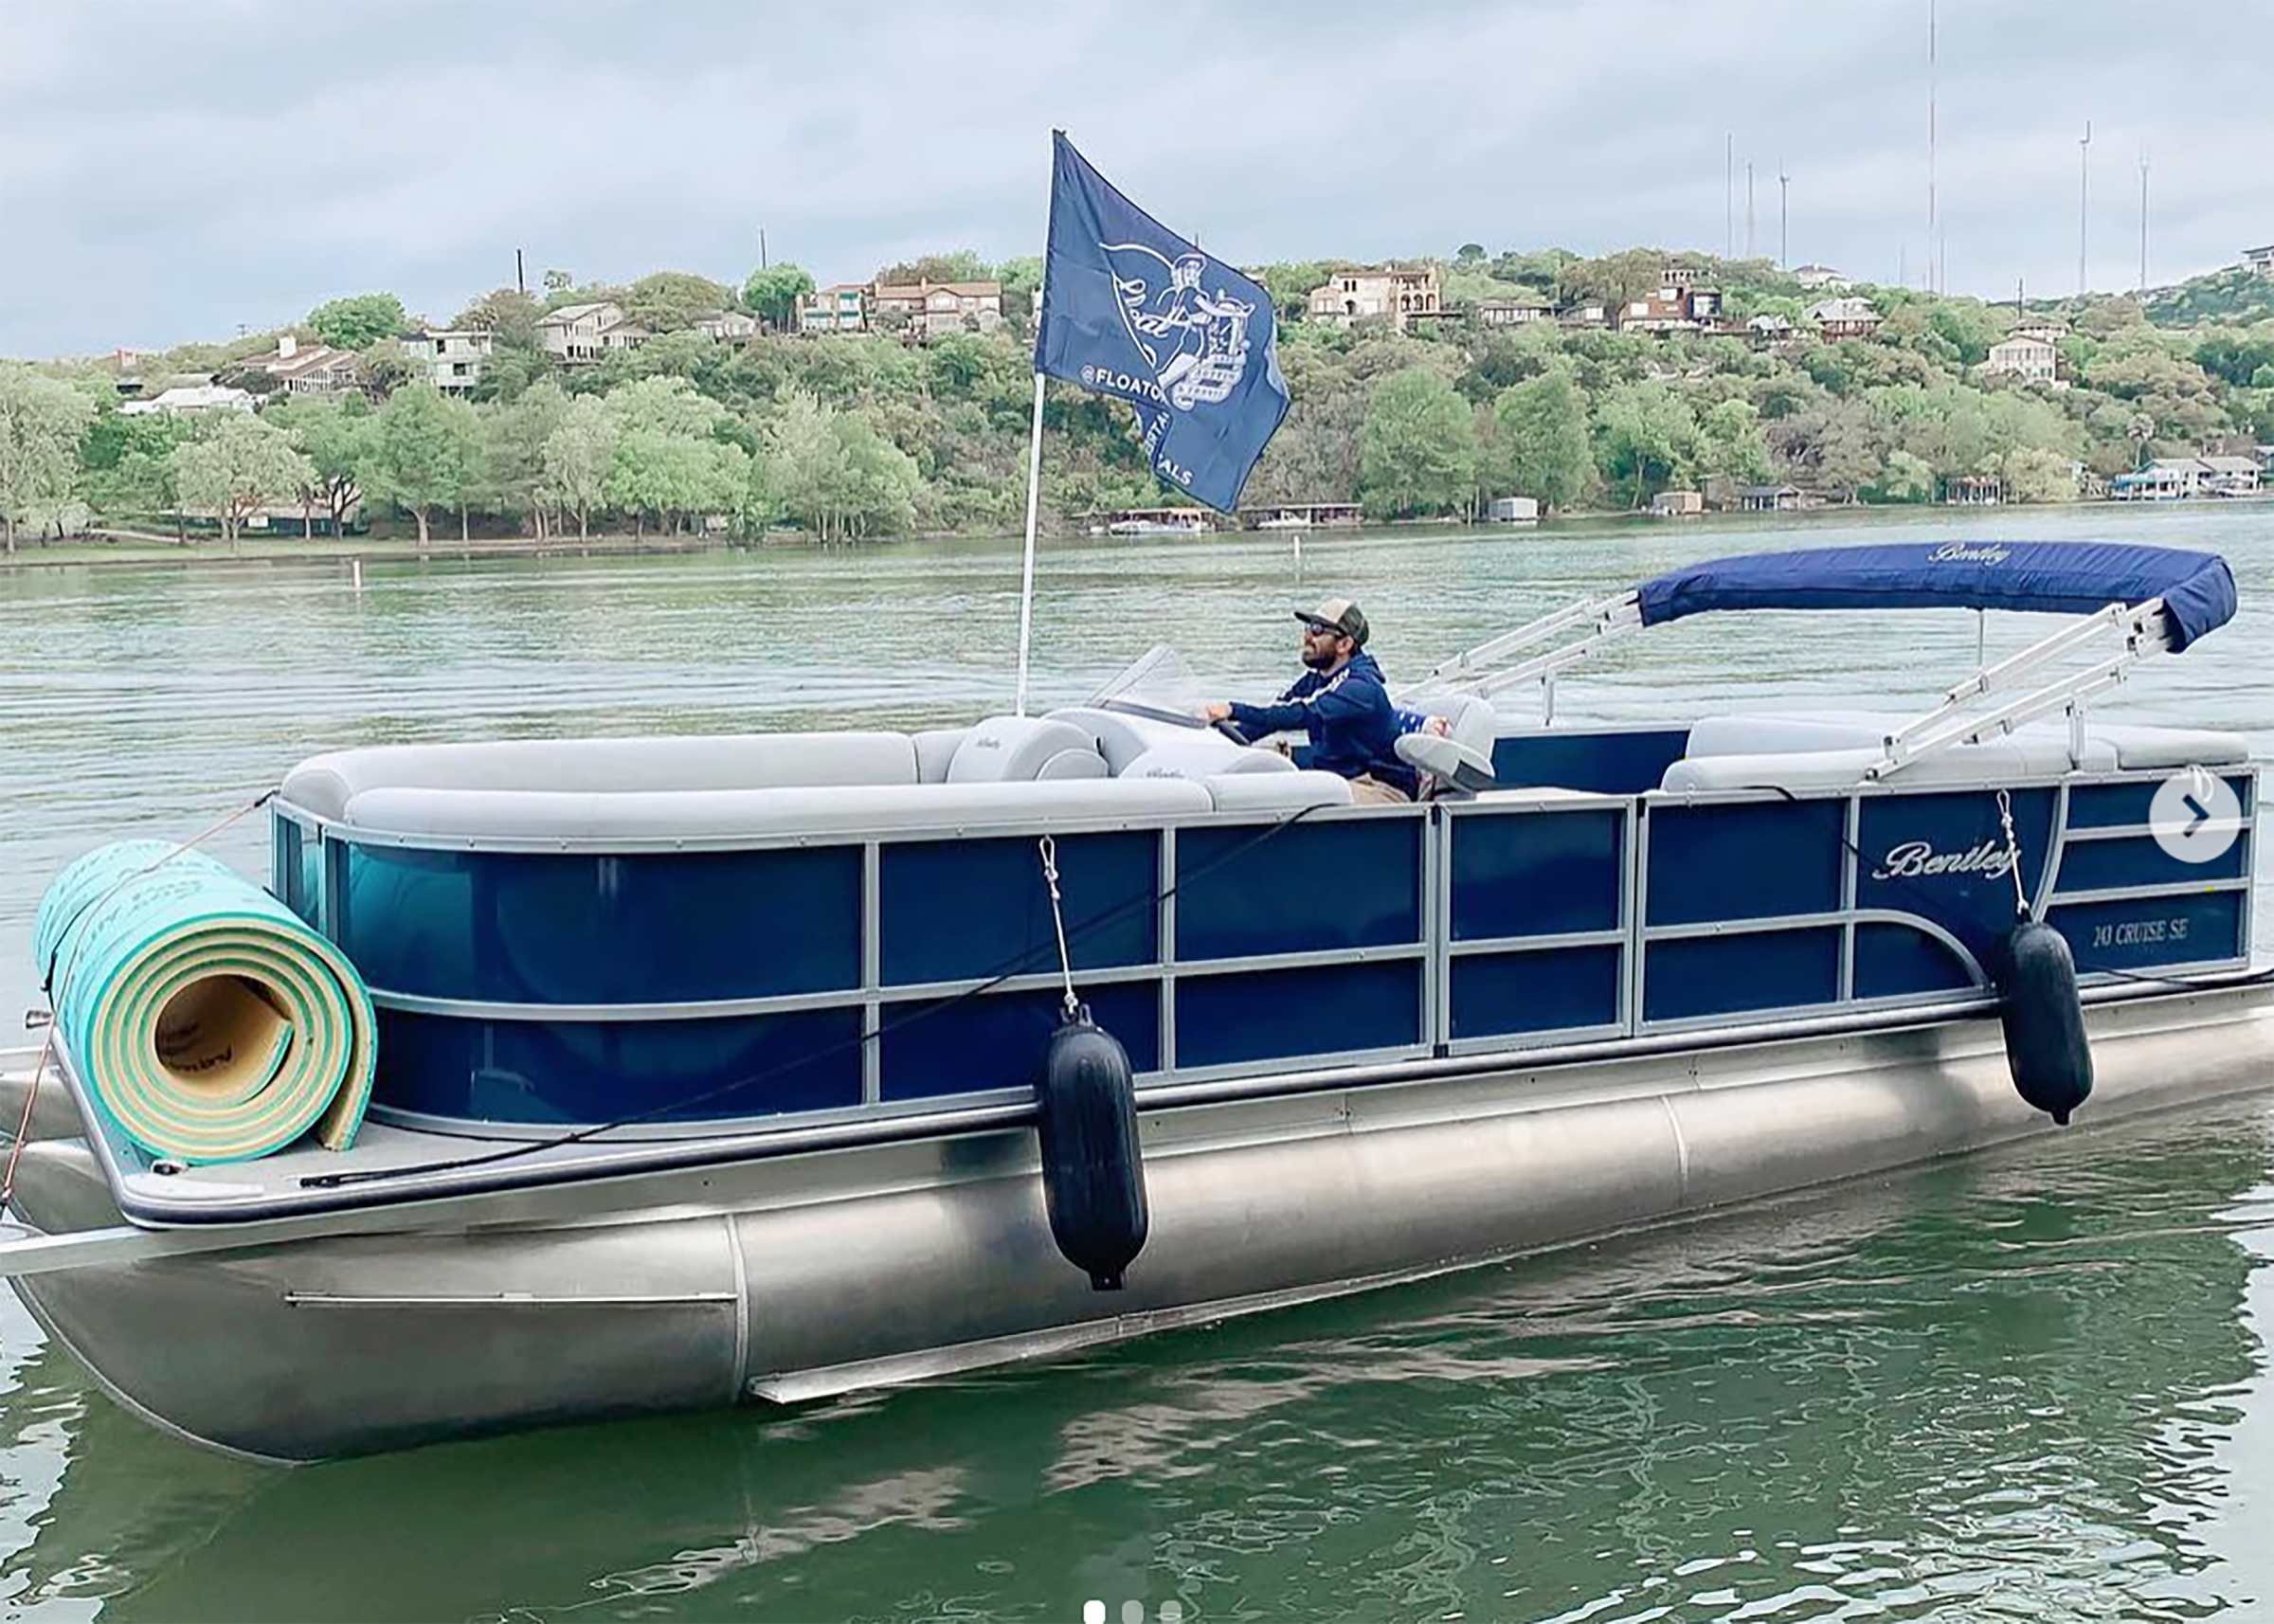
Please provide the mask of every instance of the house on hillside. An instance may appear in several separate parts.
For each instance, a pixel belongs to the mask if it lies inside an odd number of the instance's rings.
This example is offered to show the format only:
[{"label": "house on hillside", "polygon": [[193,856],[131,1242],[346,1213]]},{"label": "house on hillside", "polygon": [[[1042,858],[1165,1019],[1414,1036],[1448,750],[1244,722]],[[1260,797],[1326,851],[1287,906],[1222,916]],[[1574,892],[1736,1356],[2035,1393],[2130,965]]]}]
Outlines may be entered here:
[{"label": "house on hillside", "polygon": [[2027,383],[2051,385],[2057,382],[2057,351],[2052,343],[2041,337],[2016,333],[1990,348],[1987,358],[1978,369],[1984,373],[2012,375]]},{"label": "house on hillside", "polygon": [[1471,308],[1479,323],[1489,328],[1513,327],[1546,320],[1553,313],[1547,301],[1540,298],[1521,297],[1480,300]]},{"label": "house on hillside", "polygon": [[171,414],[213,410],[255,410],[257,404],[256,397],[247,390],[209,383],[171,388],[152,399],[125,401],[118,408],[122,415]]},{"label": "house on hillside", "polygon": [[868,324],[868,305],[871,284],[836,284],[801,298],[797,312],[798,330],[803,333],[864,332]]},{"label": "house on hillside", "polygon": [[1822,264],[1809,263],[1796,268],[1791,274],[1804,291],[1839,293],[1848,291],[1852,285],[1851,281],[1833,268]]},{"label": "house on hillside", "polygon": [[1567,307],[1556,315],[1559,325],[1567,330],[1597,329],[1605,328],[1611,325],[1609,309],[1602,301],[1583,300]]},{"label": "house on hillside", "polygon": [[1883,319],[1867,298],[1848,296],[1823,300],[1808,308],[1803,316],[1826,338],[1868,337],[1877,329]]},{"label": "house on hillside", "polygon": [[1694,333],[1709,330],[1718,323],[1723,307],[1720,291],[1669,280],[1653,293],[1626,302],[1620,309],[1617,326],[1623,331],[1661,334]]},{"label": "house on hillside", "polygon": [[691,324],[692,330],[701,333],[715,341],[737,341],[750,337],[760,331],[760,322],[755,316],[744,312],[728,310],[697,316]]},{"label": "house on hillside", "polygon": [[1384,317],[1401,332],[1414,317],[1434,318],[1442,314],[1442,298],[1436,267],[1433,264],[1411,269],[1393,266],[1385,269],[1345,268],[1308,295],[1307,316],[1311,320],[1345,327],[1366,317]]},{"label": "house on hillside", "polygon": [[1789,319],[1779,315],[1764,314],[1753,316],[1746,323],[1745,334],[1750,343],[1757,349],[1766,349],[1791,341],[1796,335],[1796,330]]},{"label": "house on hillside", "polygon": [[336,398],[363,387],[360,365],[352,352],[321,344],[301,346],[292,334],[280,335],[276,352],[244,364],[246,370],[263,372],[276,383],[278,392],[291,398]]},{"label": "house on hillside", "polygon": [[988,332],[1002,324],[1002,284],[994,280],[932,283],[922,280],[916,284],[872,283],[868,296],[869,319],[873,324],[880,317],[904,320],[908,331],[921,340],[944,334],[967,331]]},{"label": "house on hillside", "polygon": [[487,330],[423,328],[400,340],[405,352],[425,364],[433,386],[446,393],[465,393],[478,385],[483,370],[494,352],[494,334]]},{"label": "house on hillside", "polygon": [[621,306],[610,300],[566,305],[545,316],[538,323],[539,343],[545,352],[566,366],[595,364],[610,352],[634,349],[653,334],[641,325],[628,320]]},{"label": "house on hillside", "polygon": [[2274,278],[2274,244],[2244,250],[2243,265],[2261,276]]}]

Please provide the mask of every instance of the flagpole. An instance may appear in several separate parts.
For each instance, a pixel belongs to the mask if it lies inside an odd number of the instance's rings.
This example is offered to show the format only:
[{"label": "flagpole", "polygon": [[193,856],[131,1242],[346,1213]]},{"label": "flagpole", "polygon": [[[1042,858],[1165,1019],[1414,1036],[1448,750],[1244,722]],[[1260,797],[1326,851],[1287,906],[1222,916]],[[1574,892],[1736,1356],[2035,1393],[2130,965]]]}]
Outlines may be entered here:
[{"label": "flagpole", "polygon": [[[1015,714],[1023,717],[1026,713],[1036,558],[1039,468],[1045,377],[1038,370],[1035,374],[1030,442],[1029,478],[1025,521],[1015,708]],[[1036,313],[1039,320],[1039,288]]]},{"label": "flagpole", "polygon": [[[1030,435],[1029,474],[1022,566],[1019,641],[1014,714],[1025,716],[1028,687],[1038,504],[1039,469],[1045,378],[1038,350]],[[1045,274],[1038,281],[1033,310],[1038,334],[1041,332],[1050,244],[1050,223],[1046,217],[1044,264]],[[1054,126],[1054,171],[1051,196],[1056,207],[1056,146],[1064,130]]]}]

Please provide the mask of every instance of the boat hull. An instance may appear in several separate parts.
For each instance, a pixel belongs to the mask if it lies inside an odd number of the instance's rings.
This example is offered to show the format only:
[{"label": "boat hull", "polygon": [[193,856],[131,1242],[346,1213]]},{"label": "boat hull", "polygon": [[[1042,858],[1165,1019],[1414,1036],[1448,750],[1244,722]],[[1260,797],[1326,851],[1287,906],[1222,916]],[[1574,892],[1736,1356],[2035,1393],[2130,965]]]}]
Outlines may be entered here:
[{"label": "boat hull", "polygon": [[[1052,1247],[1031,1130],[990,1132],[609,1180],[578,1218],[532,1218],[528,1192],[496,1192],[347,1216],[342,1232],[264,1247],[59,1271],[13,1282],[38,1317],[121,1401],[171,1431],[229,1452],[298,1462],[562,1421],[765,1399],[789,1401],[1065,1352],[1176,1326],[1385,1284],[2056,1130],[2014,1097],[1995,1020],[1977,1016],[1884,1031],[1845,1031],[1527,1065],[1521,1057],[1385,1081],[1208,1100],[1188,1090],[1143,1111],[1152,1235],[1120,1293],[1097,1293]],[[2095,1003],[2086,1012],[2099,1077],[2084,1128],[2274,1083],[2274,990],[2248,983]],[[103,1176],[82,1140],[44,1140],[25,1147],[16,1216],[51,1235],[118,1224]]]}]

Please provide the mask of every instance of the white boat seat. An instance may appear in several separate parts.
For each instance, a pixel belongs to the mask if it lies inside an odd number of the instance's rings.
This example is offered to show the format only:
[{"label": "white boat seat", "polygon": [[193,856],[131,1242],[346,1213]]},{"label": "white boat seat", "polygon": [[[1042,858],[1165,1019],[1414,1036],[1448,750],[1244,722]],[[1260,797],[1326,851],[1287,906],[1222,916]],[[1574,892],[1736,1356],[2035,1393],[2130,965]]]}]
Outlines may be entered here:
[{"label": "white boat seat", "polygon": [[1219,743],[1229,749],[1239,748],[1211,729],[1184,726],[1095,707],[1069,707],[1049,712],[1044,719],[1064,722],[1078,728],[1094,738],[1111,771],[1117,775],[1127,771],[1131,763],[1156,748]]},{"label": "white boat seat", "polygon": [[1218,736],[1182,743],[1157,746],[1130,761],[1115,774],[1123,778],[1179,778],[1200,782],[1218,777],[1263,774],[1286,775],[1297,771],[1293,761],[1275,750],[1240,747]]},{"label": "white boat seat", "polygon": [[1111,773],[1094,734],[1067,721],[1038,717],[996,716],[969,728],[950,757],[945,781],[948,785],[1104,778]]},{"label": "white boat seat", "polygon": [[2193,766],[2222,766],[2245,764],[2248,759],[2248,742],[2240,734],[2216,731],[2135,724],[2087,723],[2088,737],[2101,740],[2113,749],[2119,767],[2128,770],[2169,770]]},{"label": "white boat seat", "polygon": [[1316,805],[1344,805],[1353,801],[1348,781],[1334,773],[1314,769],[1284,771],[1244,772],[1211,777],[1203,781],[1218,812],[1296,810]]},{"label": "white boat seat", "polygon": [[339,820],[356,794],[373,788],[530,791],[612,795],[652,791],[750,790],[792,786],[910,785],[917,782],[916,751],[908,734],[882,731],[551,740],[517,740],[368,747],[318,755],[299,765],[283,780],[281,800],[322,818]]},{"label": "white boat seat", "polygon": [[[1737,770],[1740,777],[1778,771],[1783,788],[1860,782],[1861,767],[1851,772],[1847,758],[1858,756],[1866,768],[1882,756],[1886,737],[1914,715],[1830,711],[1744,714],[1703,719],[1691,728],[1687,759],[1671,765],[1661,783],[1662,789],[1730,787],[1728,771],[1702,765],[1736,757],[1756,764]],[[2202,730],[2086,721],[2082,758],[2071,764],[2069,725],[2065,717],[2042,718],[1976,746],[1954,746],[1895,774],[1889,783],[1946,782],[1988,775],[2052,775],[2077,767],[2084,771],[2144,770],[2234,764],[2247,761],[2247,743],[2238,734]],[[1812,768],[1785,760],[1811,754],[1833,755],[1840,760]],[[1949,773],[1928,771],[1933,763],[1952,762]],[[1760,761],[1785,763],[1765,769]]]},{"label": "white boat seat", "polygon": [[[1867,771],[1884,758],[1884,750],[1877,747],[1861,749],[1827,749],[1693,757],[1672,763],[1663,776],[1660,788],[1669,792],[1754,788],[1801,789],[1847,787],[1864,783]],[[2048,740],[2020,736],[1953,747],[1924,756],[1883,781],[1894,789],[1928,785],[1976,785],[2019,778],[2057,776],[2070,769],[2066,739]],[[2102,747],[2111,767],[2114,753]]]},{"label": "white boat seat", "polygon": [[368,833],[559,848],[563,842],[610,844],[664,840],[736,841],[777,835],[830,839],[879,832],[928,831],[947,839],[969,832],[1092,825],[1116,819],[1209,813],[1216,804],[1206,785],[1176,779],[1118,780],[1093,780],[929,785],[915,784],[698,791],[633,791],[605,795],[550,790],[392,787],[366,789],[350,799],[343,822]]},{"label": "white boat seat", "polygon": [[1393,749],[1400,761],[1435,780],[1440,793],[1449,790],[1471,794],[1489,787],[1494,778],[1492,752],[1498,731],[1498,716],[1489,700],[1469,695],[1448,694],[1400,702],[1400,709],[1447,719],[1449,731],[1444,736],[1417,731],[1399,736]]},{"label": "white boat seat", "polygon": [[918,782],[928,784],[945,783],[955,751],[969,732],[969,728],[921,730],[910,734],[916,761]]}]

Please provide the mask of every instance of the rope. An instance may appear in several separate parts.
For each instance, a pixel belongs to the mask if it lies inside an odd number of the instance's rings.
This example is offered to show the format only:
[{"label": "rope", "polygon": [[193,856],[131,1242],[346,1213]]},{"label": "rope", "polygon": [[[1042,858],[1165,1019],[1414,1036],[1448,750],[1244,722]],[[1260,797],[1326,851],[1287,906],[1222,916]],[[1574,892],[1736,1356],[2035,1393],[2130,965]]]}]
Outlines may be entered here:
[{"label": "rope", "polygon": [[1062,916],[1058,872],[1056,863],[1055,839],[1046,833],[1039,839],[1039,854],[1048,892],[1064,984],[1064,1014],[1070,1021],[1077,1016],[1079,1005],[1073,981],[1066,933]]},{"label": "rope", "polygon": [[[56,993],[59,960],[77,925],[89,911],[133,881],[183,856],[268,803],[278,792],[272,787],[139,869],[121,875],[109,888],[81,903],[61,926],[43,978],[42,990],[49,999],[50,1017],[18,1125],[0,1180],[0,1207],[7,1206],[12,1198],[20,1158],[28,1134],[39,1092],[54,1051],[56,1032],[55,1005],[61,1001]],[[71,957],[60,965],[66,980],[85,941],[83,937],[72,943]]]},{"label": "rope", "polygon": [[2030,920],[2033,916],[2023,887],[2021,852],[2014,826],[2010,793],[2001,787],[1994,793],[2007,848],[2009,870],[2015,891],[2017,922]]}]

